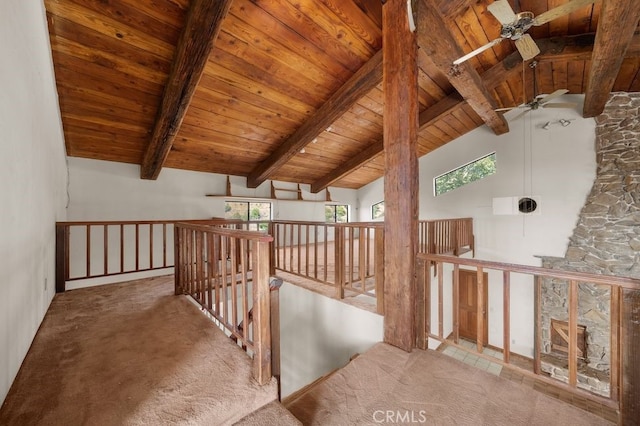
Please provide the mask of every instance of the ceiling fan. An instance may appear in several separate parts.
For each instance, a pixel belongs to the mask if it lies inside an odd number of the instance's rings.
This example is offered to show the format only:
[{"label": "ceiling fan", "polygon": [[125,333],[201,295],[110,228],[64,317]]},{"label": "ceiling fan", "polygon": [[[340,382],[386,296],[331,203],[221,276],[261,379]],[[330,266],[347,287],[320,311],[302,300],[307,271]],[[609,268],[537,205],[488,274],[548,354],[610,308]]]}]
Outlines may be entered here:
[{"label": "ceiling fan", "polygon": [[[569,92],[567,89],[559,89],[547,95],[541,95],[537,94],[537,84],[536,73],[537,61],[533,61],[528,65],[533,71],[533,97],[531,101],[518,106],[494,109],[497,111],[509,111],[515,109],[525,109],[521,113],[510,119],[514,120],[523,116],[530,111],[539,109],[540,108],[572,108],[577,105],[574,103],[550,103],[550,101],[559,97]],[[524,93],[524,84],[525,80],[523,70],[523,91]],[[526,95],[523,93],[523,99],[526,99]]]},{"label": "ceiling fan", "polygon": [[452,64],[457,65],[471,58],[496,45],[506,39],[514,40],[516,48],[520,53],[524,61],[530,60],[541,52],[535,42],[530,35],[526,33],[531,26],[540,26],[580,8],[586,6],[595,2],[597,0],[572,0],[567,3],[547,11],[537,16],[530,12],[524,11],[517,14],[514,12],[507,0],[498,0],[486,7],[502,25],[500,37],[461,57],[455,60]]}]

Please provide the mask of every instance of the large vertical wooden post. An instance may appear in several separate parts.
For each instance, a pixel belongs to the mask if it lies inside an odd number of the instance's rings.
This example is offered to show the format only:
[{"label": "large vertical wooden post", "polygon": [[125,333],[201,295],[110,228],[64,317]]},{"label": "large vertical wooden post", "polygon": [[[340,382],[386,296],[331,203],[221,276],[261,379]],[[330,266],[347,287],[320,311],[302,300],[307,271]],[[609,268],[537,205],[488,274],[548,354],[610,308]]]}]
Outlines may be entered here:
[{"label": "large vertical wooden post", "polygon": [[258,241],[254,242],[252,257],[253,303],[253,338],[254,344],[253,371],[253,376],[260,385],[268,384],[272,376],[271,365],[271,318],[270,303],[271,299],[269,281],[269,244],[271,237],[265,237]]},{"label": "large vertical wooden post", "polygon": [[387,0],[383,6],[383,86],[385,101],[383,118],[384,130],[385,174],[384,182],[385,202],[385,220],[384,263],[385,271],[384,308],[385,314],[384,341],[410,352],[415,345],[414,302],[416,291],[414,278],[417,248],[418,189],[417,136],[418,124],[417,47],[415,34],[410,31],[406,0]]}]

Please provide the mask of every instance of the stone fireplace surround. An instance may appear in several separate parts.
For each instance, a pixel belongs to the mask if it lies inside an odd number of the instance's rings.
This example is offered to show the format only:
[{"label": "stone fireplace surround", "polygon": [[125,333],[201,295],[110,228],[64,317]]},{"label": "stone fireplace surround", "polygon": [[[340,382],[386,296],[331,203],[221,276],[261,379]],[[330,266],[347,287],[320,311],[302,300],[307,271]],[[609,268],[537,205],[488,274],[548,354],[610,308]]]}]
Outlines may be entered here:
[{"label": "stone fireplace surround", "polygon": [[[541,256],[542,266],[548,268],[634,278],[640,278],[640,93],[618,93],[612,94],[602,114],[596,118],[596,140],[597,172],[593,186],[579,217],[564,258]],[[610,308],[610,293],[608,287],[584,283],[579,285],[578,324],[586,326],[587,342],[587,355],[579,369],[577,386],[601,394],[608,394]],[[543,370],[560,380],[566,381],[568,375],[561,359],[554,361],[550,353],[550,319],[567,321],[568,292],[566,282],[548,279],[542,281],[542,297],[541,301]]]}]

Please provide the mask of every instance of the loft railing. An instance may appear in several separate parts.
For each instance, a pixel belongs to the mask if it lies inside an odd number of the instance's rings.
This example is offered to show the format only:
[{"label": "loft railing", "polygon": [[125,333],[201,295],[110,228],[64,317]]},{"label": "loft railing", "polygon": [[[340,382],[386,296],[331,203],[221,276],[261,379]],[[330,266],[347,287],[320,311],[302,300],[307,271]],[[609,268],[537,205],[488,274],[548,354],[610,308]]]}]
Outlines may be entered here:
[{"label": "loft railing", "polygon": [[[621,396],[622,346],[621,335],[622,331],[621,318],[625,317],[625,310],[634,309],[622,303],[623,292],[640,292],[640,280],[610,276],[561,271],[535,267],[421,253],[417,255],[416,270],[418,304],[416,325],[417,347],[426,349],[430,339],[447,344],[508,368],[513,368],[524,374],[577,393],[618,410]],[[609,353],[610,362],[608,395],[599,396],[581,389],[584,385],[578,380],[579,351],[578,346],[578,312],[584,312],[584,307],[579,304],[578,291],[583,286],[597,286],[607,289],[610,296]],[[541,369],[542,343],[542,285],[552,279],[555,291],[567,291],[566,311],[568,346],[566,358],[567,367],[566,384],[544,374]],[[511,329],[511,305],[513,284],[527,287],[534,296],[533,307],[533,356],[530,369],[522,367],[522,363],[513,364],[514,354],[511,349],[511,339],[516,336]],[[471,270],[476,279],[470,290],[477,293],[473,296],[478,301],[474,312],[465,312],[466,318],[462,318],[459,296],[462,284],[458,279],[460,270]],[[487,312],[502,312],[495,321],[502,321],[503,325],[499,341],[487,342],[502,354],[500,359],[483,353],[487,345],[486,326]],[[469,320],[468,315],[474,316],[476,336],[473,349],[461,344],[460,327],[461,320]],[[494,297],[487,300],[483,295],[486,272],[489,279],[489,285],[493,290]],[[492,300],[499,300],[495,292],[502,290],[501,303],[494,304]],[[519,310],[525,309],[520,302]]]},{"label": "loft railing", "polygon": [[[56,223],[56,292],[64,292],[68,282],[83,280],[92,280],[105,277],[160,270],[174,268],[174,225],[177,220],[151,220],[149,221],[73,221]],[[209,219],[207,220],[188,220],[189,223],[214,225],[242,229],[248,225],[240,221],[232,221],[221,219]]]},{"label": "loft railing", "polygon": [[376,298],[377,311],[382,314],[383,298],[383,285],[384,275],[382,270],[384,255],[383,224],[379,222],[369,223],[345,223],[339,224],[331,223],[307,222],[273,221],[270,230],[274,235],[273,256],[273,268],[328,285],[335,288],[335,297],[342,300],[345,296],[345,292],[350,295],[364,295]]},{"label": "loft railing", "polygon": [[462,218],[458,219],[429,220],[419,221],[419,253],[444,254],[451,254],[458,256],[469,251],[474,252],[473,218]]},{"label": "loft railing", "polygon": [[104,221],[100,222],[56,222],[56,291],[63,292],[67,282],[72,281],[163,269],[173,267],[173,225],[175,221]]},{"label": "loft railing", "polygon": [[271,342],[270,259],[270,243],[273,237],[259,232],[237,230],[215,225],[202,225],[186,223],[175,223],[175,250],[176,256],[175,279],[175,294],[188,294],[204,309],[244,348],[253,355],[253,377],[261,384],[267,384],[272,376],[271,366],[272,358]]}]

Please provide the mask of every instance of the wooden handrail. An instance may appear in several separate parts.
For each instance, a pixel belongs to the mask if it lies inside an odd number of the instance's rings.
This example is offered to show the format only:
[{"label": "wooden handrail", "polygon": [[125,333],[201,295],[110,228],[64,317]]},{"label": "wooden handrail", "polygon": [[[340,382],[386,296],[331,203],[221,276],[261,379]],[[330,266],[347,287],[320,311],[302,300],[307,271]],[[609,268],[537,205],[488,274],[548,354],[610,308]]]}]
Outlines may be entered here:
[{"label": "wooden handrail", "polygon": [[[521,373],[569,390],[613,408],[618,408],[621,396],[620,375],[623,367],[621,353],[623,325],[620,320],[625,309],[621,302],[622,291],[640,291],[640,280],[630,278],[551,269],[541,267],[463,258],[447,255],[419,253],[416,260],[416,273],[418,301],[416,307],[416,328],[417,334],[416,347],[427,349],[429,339],[443,342],[508,368],[516,369]],[[609,351],[610,356],[609,393],[608,398],[588,392],[579,388],[578,373],[578,289],[582,284],[607,286],[611,292]],[[477,277],[477,298],[482,302],[483,275],[487,270],[502,272],[502,316],[503,320],[502,341],[502,359],[483,354],[483,311],[489,310],[489,306],[483,306],[483,302],[478,303],[477,312],[477,346],[474,350],[458,344],[459,335],[458,312],[459,283],[457,277],[461,266],[475,268]],[[567,287],[568,340],[567,373],[567,384],[543,375],[540,367],[541,359],[541,318],[540,314],[542,279],[564,280]],[[533,277],[536,310],[535,319],[533,371],[522,369],[511,362],[510,304],[513,285],[512,274],[521,274]],[[446,336],[443,327],[443,292],[445,276],[442,272],[445,264],[453,267],[453,277],[451,281],[452,301],[451,313],[453,321],[452,340]],[[435,300],[431,300],[432,275],[429,271],[434,264],[437,271],[437,295]],[[438,324],[432,326],[431,321],[433,308],[438,310]]]},{"label": "wooden handrail", "polygon": [[[253,376],[259,384],[267,384],[272,377],[271,326],[271,300],[269,280],[270,274],[270,244],[273,238],[261,232],[229,229],[215,225],[209,226],[190,223],[175,223],[176,256],[175,293],[189,295],[245,348],[253,353]],[[251,287],[253,295],[248,295]]]}]

